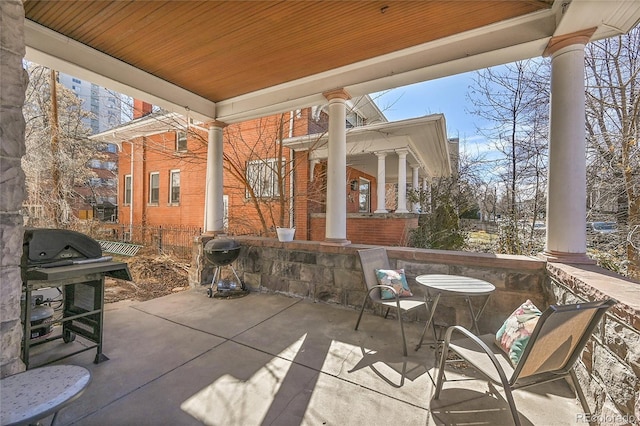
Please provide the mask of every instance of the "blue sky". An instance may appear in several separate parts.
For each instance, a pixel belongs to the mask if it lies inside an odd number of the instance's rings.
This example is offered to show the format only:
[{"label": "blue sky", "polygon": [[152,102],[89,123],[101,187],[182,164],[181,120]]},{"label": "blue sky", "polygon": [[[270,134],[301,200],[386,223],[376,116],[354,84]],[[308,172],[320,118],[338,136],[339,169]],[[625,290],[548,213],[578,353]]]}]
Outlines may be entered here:
[{"label": "blue sky", "polygon": [[477,128],[488,128],[485,120],[469,112],[474,108],[467,95],[476,73],[473,71],[448,77],[410,85],[370,95],[383,112],[389,121],[394,121],[419,117],[430,114],[443,113],[445,117],[448,138],[459,137],[460,141],[460,150],[466,152],[473,157],[496,160],[499,156],[492,143],[479,133]]},{"label": "blue sky", "polygon": [[394,121],[422,116],[430,114],[441,113],[445,115],[448,137],[459,137],[462,142],[473,143],[478,140],[476,126],[481,124],[480,119],[466,111],[473,108],[466,96],[469,87],[473,82],[474,72],[469,72],[461,74],[402,87],[371,95],[378,106],[383,112],[389,121]]}]

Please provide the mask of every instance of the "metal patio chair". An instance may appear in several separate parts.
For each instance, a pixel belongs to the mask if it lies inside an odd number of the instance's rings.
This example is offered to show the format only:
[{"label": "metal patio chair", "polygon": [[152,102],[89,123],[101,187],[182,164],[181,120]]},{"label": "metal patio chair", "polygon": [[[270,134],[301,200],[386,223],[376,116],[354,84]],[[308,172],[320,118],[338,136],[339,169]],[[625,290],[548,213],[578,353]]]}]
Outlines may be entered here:
[{"label": "metal patio chair", "polygon": [[[453,326],[448,328],[444,339],[438,372],[434,399],[438,399],[445,380],[444,369],[449,351],[453,351],[463,360],[491,381],[502,386],[515,423],[519,426],[520,422],[513,397],[512,391],[518,389],[570,377],[583,407],[588,409],[574,372],[573,367],[596,326],[608,309],[615,304],[616,300],[608,300],[566,305],[552,305],[541,314],[518,363],[515,368],[503,350],[495,343],[495,334],[476,336],[461,326]],[[463,338],[452,340],[454,332],[462,334]]]},{"label": "metal patio chair", "polygon": [[[402,316],[402,311],[409,311],[422,306],[426,307],[425,298],[416,296],[406,297],[399,297],[393,288],[389,286],[379,285],[376,274],[376,269],[391,269],[387,254],[385,248],[372,248],[358,251],[360,262],[362,267],[364,280],[367,288],[367,292],[364,297],[361,310],[355,328],[357,331],[368,299],[375,304],[381,305],[387,308],[384,317],[386,318],[391,308],[396,308],[403,341],[403,354],[407,357],[407,347]],[[394,299],[381,299],[380,292],[380,288],[387,288],[397,295]]]}]

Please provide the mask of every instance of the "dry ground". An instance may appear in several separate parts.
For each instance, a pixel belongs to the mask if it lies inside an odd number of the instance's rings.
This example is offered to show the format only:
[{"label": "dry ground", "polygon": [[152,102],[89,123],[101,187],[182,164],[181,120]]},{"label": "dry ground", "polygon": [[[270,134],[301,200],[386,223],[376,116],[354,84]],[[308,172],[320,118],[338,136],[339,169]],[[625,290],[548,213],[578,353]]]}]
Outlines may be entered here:
[{"label": "dry ground", "polygon": [[188,278],[188,272],[190,264],[181,259],[165,254],[160,255],[151,251],[141,251],[134,257],[118,257],[114,256],[114,260],[121,261],[127,263],[134,281],[119,280],[107,277],[105,281],[105,303],[110,303],[125,300],[144,301],[170,294],[174,292],[185,290],[189,287]]}]

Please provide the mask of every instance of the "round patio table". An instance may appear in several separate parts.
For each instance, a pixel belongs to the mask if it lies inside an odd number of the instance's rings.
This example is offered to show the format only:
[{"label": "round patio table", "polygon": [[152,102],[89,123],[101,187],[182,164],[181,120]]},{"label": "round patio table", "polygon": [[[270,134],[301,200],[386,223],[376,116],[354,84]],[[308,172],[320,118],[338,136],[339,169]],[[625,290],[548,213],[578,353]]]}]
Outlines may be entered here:
[{"label": "round patio table", "polygon": [[[416,282],[424,287],[426,293],[425,298],[428,314],[428,319],[421,335],[420,341],[416,347],[416,351],[422,346],[425,334],[427,330],[432,323],[435,312],[441,297],[463,297],[467,302],[472,320],[472,325],[479,335],[478,324],[478,320],[486,306],[490,295],[495,289],[494,285],[486,281],[475,278],[457,275],[428,274],[416,276]],[[472,297],[482,297],[481,306],[477,313],[474,310],[471,300]],[[437,341],[436,334],[434,328],[434,341]]]},{"label": "round patio table", "polygon": [[54,424],[59,410],[81,396],[88,385],[91,377],[90,373],[86,368],[73,365],[57,365],[32,369],[3,378],[0,382],[0,424],[5,425],[29,425],[54,413],[51,425]]}]

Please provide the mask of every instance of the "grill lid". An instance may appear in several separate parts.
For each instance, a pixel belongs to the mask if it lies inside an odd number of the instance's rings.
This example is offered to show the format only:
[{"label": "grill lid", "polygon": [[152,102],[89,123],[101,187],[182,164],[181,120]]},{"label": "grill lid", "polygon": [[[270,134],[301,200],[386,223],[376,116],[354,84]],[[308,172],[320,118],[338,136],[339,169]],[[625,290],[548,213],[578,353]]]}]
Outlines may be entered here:
[{"label": "grill lid", "polygon": [[207,242],[204,248],[205,252],[210,254],[218,252],[223,252],[240,248],[240,244],[236,241],[232,239],[226,238],[216,238]]},{"label": "grill lid", "polygon": [[100,244],[91,237],[75,231],[58,229],[36,228],[26,228],[24,235],[22,265],[34,265],[45,264],[62,260],[87,259],[95,259],[102,257],[102,250]]},{"label": "grill lid", "polygon": [[207,242],[204,247],[205,257],[210,263],[216,266],[225,266],[231,264],[239,256],[241,247],[235,240],[224,238],[217,238]]}]

